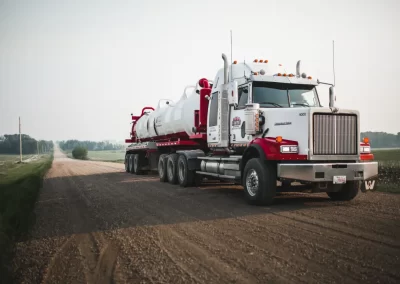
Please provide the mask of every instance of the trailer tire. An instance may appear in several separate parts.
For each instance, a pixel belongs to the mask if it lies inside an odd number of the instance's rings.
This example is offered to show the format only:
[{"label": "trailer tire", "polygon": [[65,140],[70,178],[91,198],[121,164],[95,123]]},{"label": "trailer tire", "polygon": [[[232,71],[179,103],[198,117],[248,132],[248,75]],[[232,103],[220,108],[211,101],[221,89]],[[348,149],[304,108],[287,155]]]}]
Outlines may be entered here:
[{"label": "trailer tire", "polygon": [[167,165],[167,172],[168,182],[171,184],[177,184],[178,180],[177,175],[177,162],[179,154],[173,153],[169,155],[168,154]]},{"label": "trailer tire", "polygon": [[161,154],[159,158],[158,165],[158,172],[160,180],[160,182],[166,182],[168,181],[167,174],[167,164],[168,154]]},{"label": "trailer tire", "polygon": [[128,163],[129,173],[133,173],[132,174],[134,173],[133,166],[133,154],[129,154]]},{"label": "trailer tire", "polygon": [[270,205],[273,203],[276,192],[276,184],[277,176],[276,167],[271,163],[263,160],[259,158],[252,158],[246,163],[243,174],[243,181],[242,179],[246,199],[249,204],[254,205]]},{"label": "trailer tire", "polygon": [[125,170],[128,174],[129,170],[129,154],[126,154],[125,159]]},{"label": "trailer tire", "polygon": [[142,169],[143,165],[143,161],[144,157],[143,158],[143,153],[133,154],[133,172],[138,175],[144,174]]},{"label": "trailer tire", "polygon": [[186,156],[184,155],[179,155],[177,163],[177,176],[178,182],[181,187],[185,187],[192,186],[194,183],[195,174],[193,170],[189,170],[188,162]]},{"label": "trailer tire", "polygon": [[327,194],[330,198],[331,199],[335,201],[349,201],[353,199],[358,195],[359,189],[359,182],[357,181],[351,181],[343,185],[340,191],[332,192],[327,192]]}]

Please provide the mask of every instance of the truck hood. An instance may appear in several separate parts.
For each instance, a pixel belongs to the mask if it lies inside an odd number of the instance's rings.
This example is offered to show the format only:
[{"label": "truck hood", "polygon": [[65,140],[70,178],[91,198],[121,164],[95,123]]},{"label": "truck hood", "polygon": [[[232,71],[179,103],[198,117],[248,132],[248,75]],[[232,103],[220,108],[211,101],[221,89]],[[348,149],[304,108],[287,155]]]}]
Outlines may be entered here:
[{"label": "truck hood", "polygon": [[[260,108],[265,118],[265,123],[263,127],[263,132],[268,128],[269,130],[266,137],[275,137],[280,136],[284,139],[297,141],[299,145],[299,154],[304,155],[308,155],[312,152],[313,142],[312,144],[314,132],[312,128],[313,126],[313,113],[333,114],[332,110],[328,107],[297,107],[293,108]],[[352,114],[357,116],[355,129],[349,134],[353,136],[354,143],[359,143],[359,135],[358,131],[359,127],[359,111],[343,109],[339,109],[335,114],[339,115],[348,114]],[[324,125],[320,130],[324,136],[324,131],[328,131]],[[341,133],[346,133],[341,130]]]}]

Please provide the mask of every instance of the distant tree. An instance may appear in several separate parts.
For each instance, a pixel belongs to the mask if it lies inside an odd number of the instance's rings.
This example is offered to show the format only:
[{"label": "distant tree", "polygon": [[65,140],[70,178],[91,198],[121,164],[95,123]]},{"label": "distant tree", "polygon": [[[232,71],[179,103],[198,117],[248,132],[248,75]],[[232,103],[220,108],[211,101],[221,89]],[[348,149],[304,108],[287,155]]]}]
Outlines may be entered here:
[{"label": "distant tree", "polygon": [[[38,144],[39,146],[40,153],[52,151],[53,147],[53,141],[48,141],[42,140],[38,141],[26,134],[21,134],[22,148],[22,154],[37,154]],[[7,134],[0,137],[0,154],[19,154],[20,150],[20,139],[19,134],[13,134],[11,135]]]},{"label": "distant tree", "polygon": [[73,149],[72,154],[75,159],[79,159],[86,160],[87,158],[87,154],[88,152],[86,148],[81,146],[77,146]]},{"label": "distant tree", "polygon": [[89,151],[93,151],[112,150],[116,150],[123,149],[124,145],[117,144],[113,144],[107,141],[102,141],[98,142],[92,141],[66,140],[68,141],[60,141],[59,144],[61,149],[65,150],[65,151],[74,149],[75,147],[80,146],[84,147]]},{"label": "distant tree", "polygon": [[362,132],[361,134],[361,138],[366,137],[368,137],[370,141],[373,148],[392,148],[400,147],[400,132],[396,134],[394,134],[383,132],[374,132],[368,131],[366,132]]}]

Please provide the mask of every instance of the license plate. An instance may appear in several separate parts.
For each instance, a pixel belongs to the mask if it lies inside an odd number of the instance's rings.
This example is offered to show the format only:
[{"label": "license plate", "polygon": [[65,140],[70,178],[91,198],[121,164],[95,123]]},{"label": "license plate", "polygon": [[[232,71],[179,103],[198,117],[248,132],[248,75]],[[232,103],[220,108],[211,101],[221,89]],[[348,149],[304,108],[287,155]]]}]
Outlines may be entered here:
[{"label": "license plate", "polygon": [[333,179],[333,184],[345,184],[346,182],[346,176],[334,176]]}]

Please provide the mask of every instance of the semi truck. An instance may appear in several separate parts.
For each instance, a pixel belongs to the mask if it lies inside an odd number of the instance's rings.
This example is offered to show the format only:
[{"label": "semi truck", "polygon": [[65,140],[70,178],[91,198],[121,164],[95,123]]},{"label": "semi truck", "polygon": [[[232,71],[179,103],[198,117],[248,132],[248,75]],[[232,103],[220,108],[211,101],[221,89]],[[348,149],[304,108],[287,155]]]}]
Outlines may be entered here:
[{"label": "semi truck", "polygon": [[[358,110],[338,108],[335,104],[336,98],[333,84],[325,83],[315,79],[301,70],[301,60],[297,62],[295,74],[287,73],[281,64],[273,64],[263,59],[256,59],[251,62],[228,62],[226,55],[222,54],[223,66],[218,70],[214,79],[201,78],[195,84],[186,86],[180,99],[175,102],[169,99],[160,99],[156,107],[144,107],[139,115],[132,115],[132,127],[125,157],[125,172],[138,175],[157,171],[160,181],[178,185],[182,187],[198,186],[206,179],[226,181],[243,186],[245,198],[250,205],[272,205],[276,195],[281,192],[307,191],[312,193],[325,192],[332,200],[349,201],[356,197],[360,190],[364,192],[372,189],[378,175],[378,163],[374,161],[369,138],[360,136],[360,115]],[[316,87],[322,84],[329,84],[329,106],[322,106]]]}]

